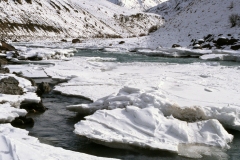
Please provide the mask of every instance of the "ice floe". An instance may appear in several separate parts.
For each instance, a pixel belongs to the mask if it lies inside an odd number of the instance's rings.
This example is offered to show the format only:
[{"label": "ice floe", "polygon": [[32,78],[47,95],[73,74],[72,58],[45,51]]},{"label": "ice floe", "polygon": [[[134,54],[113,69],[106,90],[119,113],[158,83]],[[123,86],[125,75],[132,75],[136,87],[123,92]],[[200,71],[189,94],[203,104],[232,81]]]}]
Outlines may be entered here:
[{"label": "ice floe", "polygon": [[229,148],[227,143],[232,142],[233,136],[227,133],[227,132],[217,120],[210,120],[192,123],[188,123],[171,117],[165,117],[159,109],[151,107],[141,109],[134,106],[128,106],[124,109],[104,110],[100,110],[94,113],[93,115],[85,117],[86,120],[81,121],[75,125],[75,133],[92,139],[94,142],[116,148],[130,149],[143,148],[158,150],[165,150],[178,153],[178,144],[201,144],[220,147],[223,148]]},{"label": "ice floe", "polygon": [[22,160],[32,160],[55,159],[59,159],[83,160],[90,159],[88,160],[103,159],[108,159],[89,155],[82,153],[65,150],[61,148],[55,147],[48,145],[40,143],[37,138],[32,137],[28,135],[28,131],[25,130],[12,127],[10,124],[0,124],[0,159],[5,160],[17,159]]},{"label": "ice floe", "polygon": [[203,120],[216,119],[224,125],[225,127],[238,130],[240,131],[240,111],[239,107],[228,105],[222,108],[213,106],[181,106],[176,103],[172,101],[168,100],[164,94],[157,90],[148,91],[146,92],[142,90],[135,88],[125,87],[120,90],[118,94],[104,97],[92,103],[88,104],[84,104],[67,106],[68,110],[77,112],[81,114],[91,114],[98,110],[104,109],[111,110],[118,108],[125,108],[132,105],[141,108],[146,108],[153,107],[158,109],[166,116],[173,116],[179,119],[190,122],[199,121]]}]

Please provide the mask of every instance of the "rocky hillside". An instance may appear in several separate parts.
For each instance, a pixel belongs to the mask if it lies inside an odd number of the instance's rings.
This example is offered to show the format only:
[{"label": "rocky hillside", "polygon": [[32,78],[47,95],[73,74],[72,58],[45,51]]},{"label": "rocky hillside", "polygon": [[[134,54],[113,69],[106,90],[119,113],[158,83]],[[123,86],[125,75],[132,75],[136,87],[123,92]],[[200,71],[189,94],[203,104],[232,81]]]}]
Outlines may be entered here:
[{"label": "rocky hillside", "polygon": [[1,39],[7,38],[14,39],[28,39],[35,38],[45,39],[47,38],[56,39],[68,37],[86,37],[105,37],[109,38],[126,37],[137,36],[143,34],[147,34],[149,30],[152,26],[160,26],[164,23],[160,16],[149,13],[137,13],[136,11],[128,10],[122,7],[113,4],[105,0],[90,0],[92,1],[84,0],[79,1],[77,0],[0,0],[0,31]]}]

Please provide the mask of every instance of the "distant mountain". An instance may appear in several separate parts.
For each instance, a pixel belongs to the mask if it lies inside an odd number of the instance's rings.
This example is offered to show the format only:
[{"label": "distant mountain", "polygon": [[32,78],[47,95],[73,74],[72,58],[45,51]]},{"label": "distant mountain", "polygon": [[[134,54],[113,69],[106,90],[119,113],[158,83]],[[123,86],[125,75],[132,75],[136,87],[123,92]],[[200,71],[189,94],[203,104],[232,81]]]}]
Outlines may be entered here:
[{"label": "distant mountain", "polygon": [[135,9],[143,11],[148,10],[148,9],[153,7],[168,0],[108,0],[108,1],[120,6],[121,6],[131,9]]},{"label": "distant mountain", "polygon": [[2,40],[5,37],[10,37],[19,39],[24,38],[24,39],[33,37],[42,39],[49,38],[80,37],[106,37],[110,38],[138,36],[140,34],[148,34],[148,30],[153,26],[159,26],[163,24],[161,17],[150,13],[138,13],[132,10],[127,10],[124,8],[113,4],[105,0],[62,0],[0,0],[0,33]]}]

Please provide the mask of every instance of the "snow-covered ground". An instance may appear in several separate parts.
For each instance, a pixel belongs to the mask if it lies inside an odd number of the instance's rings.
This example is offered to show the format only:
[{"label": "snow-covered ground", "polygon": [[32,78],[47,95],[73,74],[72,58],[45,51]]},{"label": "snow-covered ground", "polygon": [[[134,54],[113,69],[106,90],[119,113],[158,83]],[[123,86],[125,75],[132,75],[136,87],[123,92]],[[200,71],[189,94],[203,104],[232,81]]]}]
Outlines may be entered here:
[{"label": "snow-covered ground", "polygon": [[108,0],[108,1],[113,3],[117,5],[125,7],[129,9],[135,9],[144,11],[150,8],[157,6],[157,5],[166,1],[168,0]]},{"label": "snow-covered ground", "polygon": [[14,159],[25,160],[41,160],[45,159],[60,160],[66,159],[77,160],[83,160],[90,159],[88,160],[108,159],[106,158],[102,158],[89,155],[77,152],[70,151],[44,144],[39,142],[40,141],[36,138],[32,137],[28,135],[28,131],[25,130],[12,127],[10,124],[0,124],[0,156],[1,160],[10,160]]}]

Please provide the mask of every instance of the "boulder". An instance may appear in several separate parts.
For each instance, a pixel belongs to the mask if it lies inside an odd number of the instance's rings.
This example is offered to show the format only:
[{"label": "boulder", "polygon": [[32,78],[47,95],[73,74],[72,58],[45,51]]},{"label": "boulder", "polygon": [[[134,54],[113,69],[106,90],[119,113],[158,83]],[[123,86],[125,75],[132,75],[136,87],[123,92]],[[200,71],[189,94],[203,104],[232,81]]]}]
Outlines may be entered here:
[{"label": "boulder", "polygon": [[73,38],[72,43],[81,43],[80,39],[74,39]]},{"label": "boulder", "polygon": [[239,50],[240,48],[240,44],[236,45],[231,46],[231,49],[234,50]]},{"label": "boulder", "polygon": [[120,41],[119,44],[124,44],[126,42],[124,41]]},{"label": "boulder", "polygon": [[216,44],[220,46],[227,45],[229,44],[229,39],[224,37],[221,37],[217,39]]},{"label": "boulder", "polygon": [[211,44],[207,43],[209,44],[206,44],[202,45],[202,48],[212,49],[213,45],[212,47]]},{"label": "boulder", "polygon": [[47,93],[49,93],[51,91],[51,87],[50,87],[49,83],[45,82],[43,82],[39,84],[38,87],[37,91],[36,92],[38,96],[42,96],[42,94]]},{"label": "boulder", "polygon": [[32,112],[34,110],[36,112],[44,112],[48,109],[41,103],[43,102],[37,103],[28,103],[22,102],[20,106],[21,109],[24,109],[28,111],[28,112]]},{"label": "boulder", "polygon": [[15,47],[14,47],[11,45],[3,41],[1,41],[2,47],[3,50],[12,51],[16,51]]},{"label": "boulder", "polygon": [[66,39],[62,39],[61,42],[67,42],[67,40]]},{"label": "boulder", "polygon": [[181,47],[181,45],[177,44],[173,44],[172,47],[173,48]]},{"label": "boulder", "polygon": [[31,118],[21,117],[17,117],[19,118],[14,118],[16,119],[12,121],[11,124],[12,126],[17,127],[32,126],[34,125],[34,120]]},{"label": "boulder", "polygon": [[234,43],[238,42],[238,39],[231,38],[228,42],[229,45],[233,45]]},{"label": "boulder", "polygon": [[18,79],[17,81],[14,77],[7,77],[9,78],[4,78],[0,80],[0,93],[4,94],[17,95],[23,95],[23,89],[17,85],[19,85]]}]

